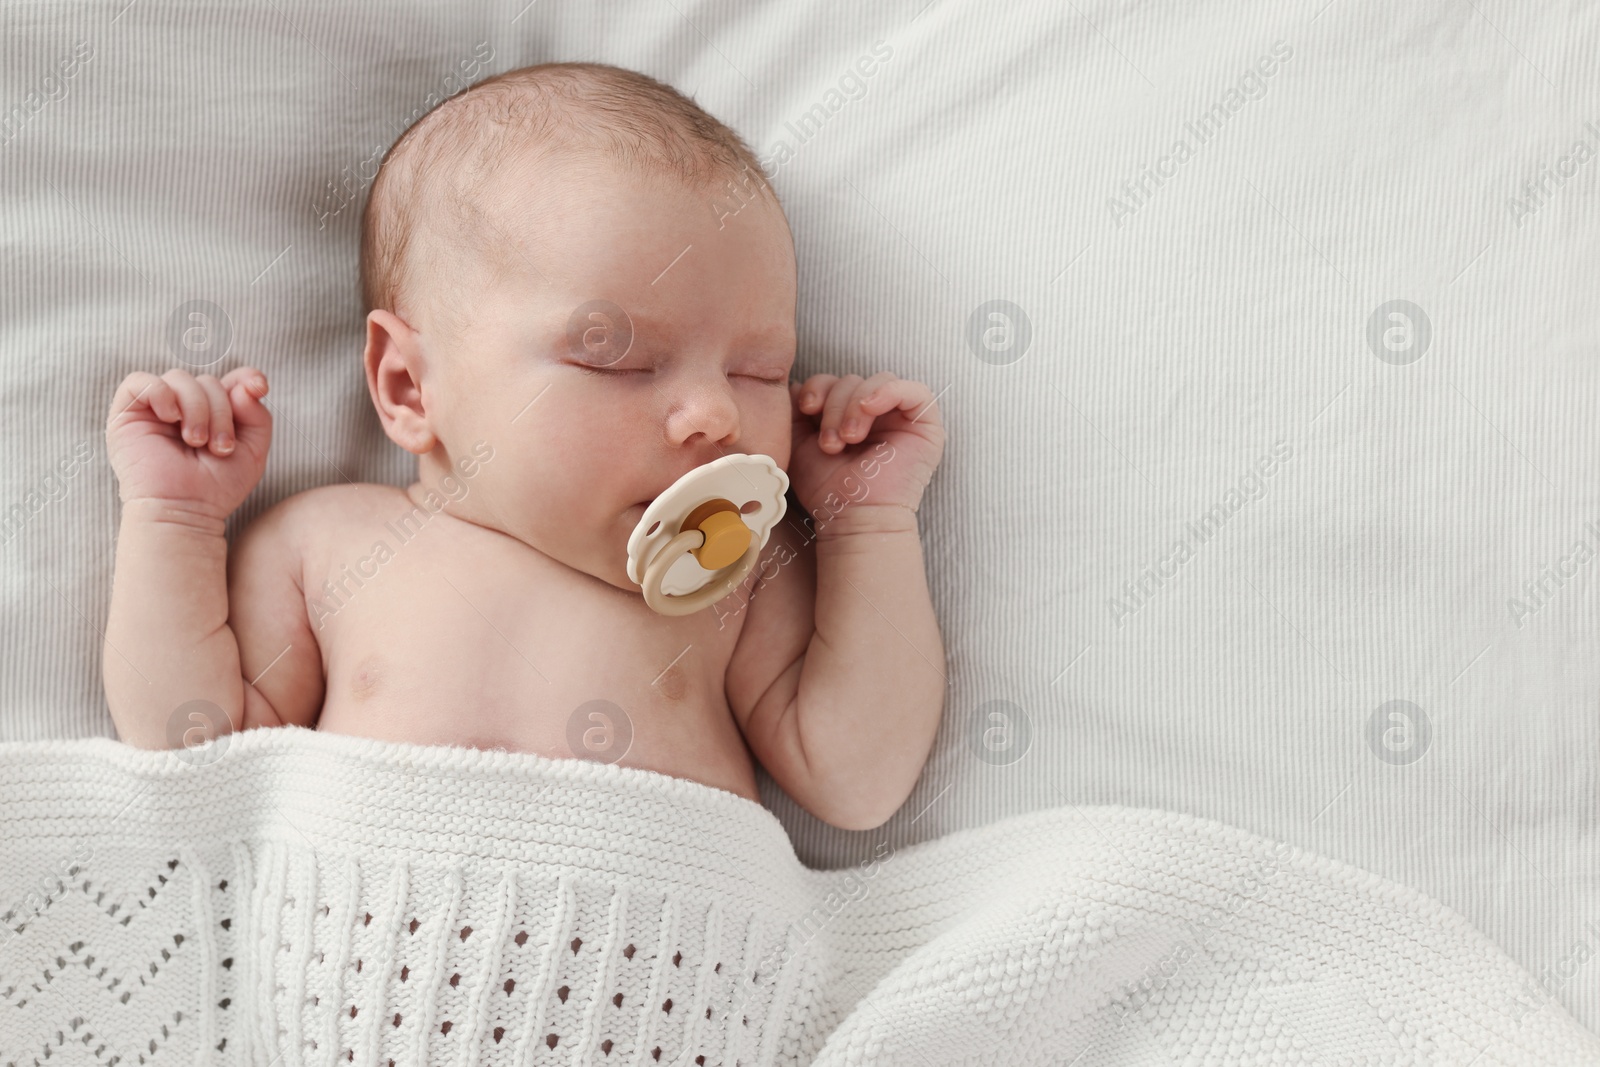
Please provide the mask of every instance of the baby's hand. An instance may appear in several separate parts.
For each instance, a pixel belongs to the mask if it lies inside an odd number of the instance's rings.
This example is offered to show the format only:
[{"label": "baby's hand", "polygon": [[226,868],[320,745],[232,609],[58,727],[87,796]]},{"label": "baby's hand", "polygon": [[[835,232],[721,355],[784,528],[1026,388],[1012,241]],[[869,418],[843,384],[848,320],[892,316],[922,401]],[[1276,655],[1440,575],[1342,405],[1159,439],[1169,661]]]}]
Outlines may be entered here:
[{"label": "baby's hand", "polygon": [[915,512],[941,458],[946,434],[933,396],[925,384],[882,372],[865,381],[859,376],[817,375],[790,386],[795,403],[792,425],[792,449],[788,474],[797,498],[819,524],[851,505],[901,505]]},{"label": "baby's hand", "polygon": [[227,519],[262,477],[271,438],[272,416],[259,401],[269,390],[264,374],[246,365],[221,377],[173,369],[160,376],[137,371],[124,378],[112,402],[106,427],[108,456],[118,479],[121,500],[152,499],[196,505],[214,517]]}]

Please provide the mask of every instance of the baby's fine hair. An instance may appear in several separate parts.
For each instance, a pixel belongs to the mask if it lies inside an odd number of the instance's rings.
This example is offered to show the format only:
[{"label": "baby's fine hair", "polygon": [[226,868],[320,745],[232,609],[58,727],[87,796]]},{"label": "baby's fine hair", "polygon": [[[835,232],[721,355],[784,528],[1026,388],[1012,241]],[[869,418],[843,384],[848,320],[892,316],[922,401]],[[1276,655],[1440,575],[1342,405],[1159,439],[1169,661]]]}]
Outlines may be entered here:
[{"label": "baby's fine hair", "polygon": [[376,309],[395,310],[418,283],[419,259],[442,254],[437,242],[417,238],[423,225],[443,236],[477,235],[476,248],[493,249],[509,239],[476,204],[480,190],[505,162],[530,151],[597,150],[608,160],[644,177],[672,177],[694,188],[734,181],[776,197],[754,152],[739,135],[674,88],[644,74],[604,64],[577,62],[532,65],[494,75],[437,104],[408,128],[388,149],[372,184],[362,218],[360,246],[360,282],[364,313]]}]

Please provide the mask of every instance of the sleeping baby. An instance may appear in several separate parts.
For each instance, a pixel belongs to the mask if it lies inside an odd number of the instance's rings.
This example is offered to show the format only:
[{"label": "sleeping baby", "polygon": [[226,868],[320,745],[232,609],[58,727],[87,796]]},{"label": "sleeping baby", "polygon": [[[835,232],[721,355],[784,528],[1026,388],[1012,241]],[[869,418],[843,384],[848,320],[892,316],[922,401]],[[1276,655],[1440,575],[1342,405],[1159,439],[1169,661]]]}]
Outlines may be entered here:
[{"label": "sleeping baby", "polygon": [[[614,762],[700,782],[759,802],[752,757],[807,811],[838,828],[877,828],[910,794],[942,718],[945,657],[925,578],[916,511],[943,451],[944,429],[927,386],[886,373],[789,379],[796,349],[796,259],[787,219],[748,145],[686,97],[645,75],[593,63],[525,67],[487,79],[426,113],[387,152],[365,206],[361,245],[365,383],[385,434],[419,461],[410,487],[344,482],[301,492],[266,510],[228,546],[224,523],[262,478],[272,432],[266,375],[249,365],[214,374],[132,372],[117,388],[106,432],[123,508],[103,662],[106,698],[121,740],[147,749],[190,745],[211,708],[215,733],[283,724],[399,742],[491,748]],[[627,573],[628,540],[650,502],[690,470],[734,453],[770,456],[789,476],[790,503],[743,583],[708,608],[679,616],[656,613]]]}]

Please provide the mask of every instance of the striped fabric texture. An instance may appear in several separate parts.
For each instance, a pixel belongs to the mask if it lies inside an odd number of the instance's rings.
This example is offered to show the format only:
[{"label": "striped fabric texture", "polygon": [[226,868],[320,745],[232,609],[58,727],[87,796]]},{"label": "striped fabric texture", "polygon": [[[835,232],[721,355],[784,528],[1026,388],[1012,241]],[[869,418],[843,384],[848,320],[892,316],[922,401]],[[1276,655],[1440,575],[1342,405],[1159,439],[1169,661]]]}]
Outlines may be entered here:
[{"label": "striped fabric texture", "polygon": [[743,133],[768,166],[797,238],[800,343],[795,374],[891,372],[925,381],[938,396],[950,443],[920,512],[928,576],[949,656],[943,725],[923,777],[900,813],[880,830],[850,834],[819,823],[762,776],[762,797],[807,866],[844,870],[893,849],[1065,805],[1160,809],[1224,823],[1377,873],[1458,911],[1534,977],[1520,1002],[1551,1003],[1600,1028],[1600,661],[1592,576],[1600,535],[1599,305],[1593,298],[1600,9],[1584,5],[1322,0],[1294,5],[1203,0],[1178,6],[917,0],[886,5],[688,2],[234,3],[20,0],[0,11],[0,661],[0,742],[114,737],[98,677],[119,510],[102,431],[113,389],[127,372],[192,365],[181,335],[194,301],[219,310],[228,338],[218,370],[253,362],[271,375],[276,437],[265,480],[229,525],[232,534],[288,494],[344,480],[407,484],[415,461],[383,437],[361,377],[357,218],[377,157],[432,102],[485,74],[552,59],[600,59],[668,80]]}]

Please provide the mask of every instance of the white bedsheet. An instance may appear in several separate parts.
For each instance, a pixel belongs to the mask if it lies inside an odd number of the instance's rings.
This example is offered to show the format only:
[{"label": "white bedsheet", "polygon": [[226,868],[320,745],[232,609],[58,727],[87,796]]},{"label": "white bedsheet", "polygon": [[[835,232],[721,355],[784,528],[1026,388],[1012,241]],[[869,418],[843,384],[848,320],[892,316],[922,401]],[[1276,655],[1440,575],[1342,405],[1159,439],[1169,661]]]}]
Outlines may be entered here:
[{"label": "white bedsheet", "polygon": [[[1585,1026],[1600,1028],[1600,850],[1596,846],[1600,695],[1592,571],[1599,541],[1596,301],[1599,8],[1490,2],[1125,5],[1097,2],[732,5],[695,3],[367,5],[281,1],[194,8],[161,0],[10,4],[0,19],[0,425],[8,455],[0,475],[0,739],[113,735],[97,672],[118,510],[101,427],[113,387],[127,371],[180,365],[166,339],[174,311],[201,298],[227,310],[233,364],[250,360],[271,373],[278,431],[266,479],[238,520],[297,490],[344,479],[405,483],[413,461],[383,438],[361,380],[355,265],[359,201],[380,151],[433,96],[483,73],[550,59],[601,59],[661,76],[740,129],[775,170],[801,259],[799,373],[892,371],[927,381],[939,395],[950,443],[923,510],[927,565],[951,664],[944,726],[918,791],[881,831],[852,834],[821,826],[764,780],[764,795],[807,863],[829,867],[1043,806],[1116,804],[1186,811],[1342,859],[1434,896],[1485,932]],[[986,307],[1012,303],[1010,343]]]}]

